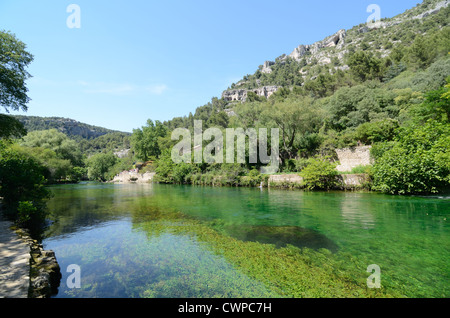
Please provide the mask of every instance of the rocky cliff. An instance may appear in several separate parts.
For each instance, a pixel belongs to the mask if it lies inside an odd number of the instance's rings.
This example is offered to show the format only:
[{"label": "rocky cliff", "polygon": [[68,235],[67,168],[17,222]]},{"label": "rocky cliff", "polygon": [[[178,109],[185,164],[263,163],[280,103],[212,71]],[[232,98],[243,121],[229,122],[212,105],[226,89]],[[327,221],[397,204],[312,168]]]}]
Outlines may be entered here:
[{"label": "rocky cliff", "polygon": [[264,86],[259,88],[253,89],[234,89],[225,91],[222,93],[222,97],[225,101],[230,102],[245,102],[248,96],[248,92],[250,91],[261,97],[268,98],[277,91],[278,91],[279,87],[277,86]]},{"label": "rocky cliff", "polygon": [[300,61],[303,57],[310,54],[313,58],[317,56],[321,49],[331,47],[336,47],[340,49],[344,46],[345,42],[346,31],[342,29],[333,35],[328,37],[321,41],[315,43],[311,45],[301,45],[294,49],[294,51],[288,56],[298,61]]},{"label": "rocky cliff", "polygon": [[[426,0],[416,6],[392,18],[386,18],[371,24],[363,23],[348,30],[342,29],[320,41],[310,44],[302,44],[297,47],[289,54],[283,54],[274,61],[265,61],[258,69],[254,75],[248,75],[242,80],[232,85],[231,90],[225,91],[222,97],[229,101],[246,101],[246,92],[255,88],[272,87],[277,83],[277,89],[283,84],[279,84],[279,78],[275,81],[276,76],[272,76],[279,70],[286,74],[285,67],[290,60],[294,61],[301,65],[300,69],[292,67],[293,73],[291,77],[300,75],[304,82],[315,79],[324,65],[328,67],[330,73],[350,69],[346,63],[346,57],[349,52],[359,50],[364,46],[363,50],[368,50],[382,57],[386,57],[400,40],[396,40],[396,34],[404,32],[402,25],[413,20],[422,23],[426,23],[428,18],[438,13],[450,5],[450,0]],[[254,91],[260,96],[270,96],[273,92],[266,94],[261,91]],[[372,31],[383,30],[375,36]]]}]

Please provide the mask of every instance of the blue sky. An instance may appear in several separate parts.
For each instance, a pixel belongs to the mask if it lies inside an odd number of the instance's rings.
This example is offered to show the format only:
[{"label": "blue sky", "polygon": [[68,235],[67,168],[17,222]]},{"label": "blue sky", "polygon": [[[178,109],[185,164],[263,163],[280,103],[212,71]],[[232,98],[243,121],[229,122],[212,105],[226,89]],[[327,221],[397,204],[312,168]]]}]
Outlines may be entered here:
[{"label": "blue sky", "polygon": [[[144,125],[148,119],[163,121],[188,114],[209,101],[247,74],[253,74],[264,61],[274,59],[284,53],[289,54],[300,44],[310,44],[323,39],[341,29],[347,29],[366,21],[370,14],[366,10],[371,3],[379,4],[382,17],[392,17],[416,5],[421,0],[348,0],[344,1],[318,0],[313,1],[291,0],[166,0],[162,1],[144,0],[0,0],[0,30],[9,30],[27,45],[28,50],[35,58],[28,70],[34,77],[28,81],[30,101],[28,112],[14,112],[14,114],[66,117],[90,124],[127,132]],[[81,10],[81,28],[68,28],[66,21],[71,14],[66,9],[71,4],[77,4]]]}]

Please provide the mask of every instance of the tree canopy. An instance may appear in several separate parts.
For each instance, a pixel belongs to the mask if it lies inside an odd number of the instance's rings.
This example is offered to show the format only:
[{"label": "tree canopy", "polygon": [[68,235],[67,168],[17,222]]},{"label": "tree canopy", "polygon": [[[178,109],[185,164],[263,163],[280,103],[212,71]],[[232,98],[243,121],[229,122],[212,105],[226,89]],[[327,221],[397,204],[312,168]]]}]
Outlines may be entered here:
[{"label": "tree canopy", "polygon": [[10,110],[27,110],[27,104],[30,99],[27,94],[28,90],[26,84],[26,80],[32,76],[25,70],[33,60],[33,56],[28,52],[26,50],[26,45],[15,37],[15,35],[9,32],[0,31],[0,104],[7,112]]}]

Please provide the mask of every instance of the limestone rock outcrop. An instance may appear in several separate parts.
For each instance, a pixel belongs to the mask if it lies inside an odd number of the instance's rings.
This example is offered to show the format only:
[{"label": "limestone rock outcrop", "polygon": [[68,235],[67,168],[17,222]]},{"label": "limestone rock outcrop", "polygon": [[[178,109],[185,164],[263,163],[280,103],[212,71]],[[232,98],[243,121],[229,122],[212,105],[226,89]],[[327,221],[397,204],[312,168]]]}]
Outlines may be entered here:
[{"label": "limestone rock outcrop", "polygon": [[261,72],[264,73],[268,74],[272,73],[273,70],[272,70],[271,66],[275,64],[275,62],[271,61],[266,61],[263,65],[261,69]]},{"label": "limestone rock outcrop", "polygon": [[248,94],[249,91],[253,92],[257,95],[261,97],[268,98],[273,94],[278,91],[280,87],[278,86],[264,86],[254,89],[236,89],[228,90],[223,92],[222,97],[225,101],[230,102],[245,102],[247,98]]},{"label": "limestone rock outcrop", "polygon": [[333,47],[342,48],[345,42],[346,31],[343,29],[321,41],[315,43],[311,45],[301,45],[294,49],[294,51],[288,56],[298,61],[302,59],[305,55],[309,54],[316,55],[320,49],[328,47]]},{"label": "limestone rock outcrop", "polygon": [[121,183],[125,184],[136,183],[150,183],[155,175],[155,173],[148,172],[143,174],[142,174],[137,171],[123,171],[123,172],[117,175],[116,176],[112,181],[114,183]]}]

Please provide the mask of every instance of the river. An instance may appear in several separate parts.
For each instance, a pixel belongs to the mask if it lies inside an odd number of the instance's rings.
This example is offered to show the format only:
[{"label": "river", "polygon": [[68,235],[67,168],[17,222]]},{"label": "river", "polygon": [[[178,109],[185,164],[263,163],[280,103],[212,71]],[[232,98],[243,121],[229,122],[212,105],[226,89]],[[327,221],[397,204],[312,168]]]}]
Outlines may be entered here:
[{"label": "river", "polygon": [[[55,196],[47,203],[54,221],[44,235],[43,244],[45,249],[55,251],[63,276],[56,298],[106,298],[253,297],[449,297],[450,196],[392,196],[373,193],[338,192],[313,192],[244,188],[221,188],[151,184],[129,185],[83,183],[49,187]],[[367,270],[372,263],[380,269],[380,275],[375,277]],[[368,288],[368,278],[381,283],[381,288]]]}]

